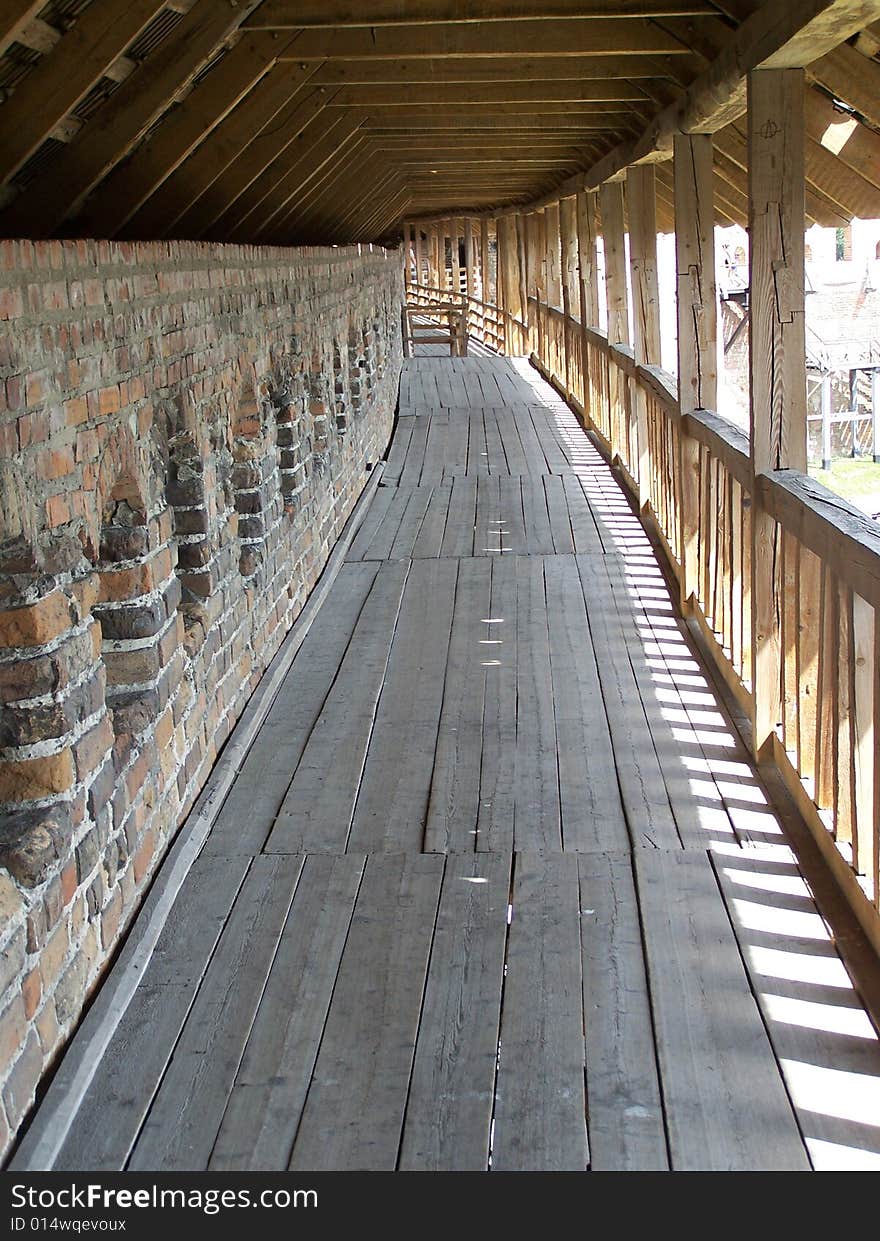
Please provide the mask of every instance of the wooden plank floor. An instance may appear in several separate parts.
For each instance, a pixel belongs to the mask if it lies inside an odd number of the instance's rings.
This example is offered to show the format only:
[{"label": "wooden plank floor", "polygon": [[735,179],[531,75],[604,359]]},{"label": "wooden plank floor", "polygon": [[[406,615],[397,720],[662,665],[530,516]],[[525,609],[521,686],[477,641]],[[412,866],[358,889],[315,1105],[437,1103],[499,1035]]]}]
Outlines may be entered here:
[{"label": "wooden plank floor", "polygon": [[556,394],[521,359],[416,357],[406,365],[385,481],[186,882],[152,959],[75,1116],[53,1166],[68,1169],[790,1169],[880,1167],[880,1045],[752,766],[679,621],[647,539],[607,466]]}]

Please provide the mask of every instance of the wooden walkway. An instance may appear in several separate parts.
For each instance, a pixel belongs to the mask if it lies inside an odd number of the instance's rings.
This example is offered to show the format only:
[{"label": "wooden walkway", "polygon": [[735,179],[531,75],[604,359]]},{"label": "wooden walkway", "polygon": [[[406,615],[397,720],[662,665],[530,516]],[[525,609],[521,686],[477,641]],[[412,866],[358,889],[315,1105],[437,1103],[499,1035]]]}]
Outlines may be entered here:
[{"label": "wooden walkway", "polygon": [[404,369],[399,423],[382,483],[331,593],[287,677],[171,913],[151,960],[74,1116],[53,1166],[71,1169],[788,1169],[880,1167],[880,1053],[878,1041],[747,756],[679,622],[649,543],[609,470],[563,403],[524,361],[415,357]]}]

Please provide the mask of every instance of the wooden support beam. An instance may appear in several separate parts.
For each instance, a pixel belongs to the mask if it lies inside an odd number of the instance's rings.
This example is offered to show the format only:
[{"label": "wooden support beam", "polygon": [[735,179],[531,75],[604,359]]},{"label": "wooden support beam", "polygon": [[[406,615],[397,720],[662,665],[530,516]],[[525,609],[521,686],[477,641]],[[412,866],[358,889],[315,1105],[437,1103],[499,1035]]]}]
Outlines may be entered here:
[{"label": "wooden support beam", "polygon": [[[435,83],[440,85],[528,81],[532,82],[570,80],[595,81],[599,98],[635,100],[648,104],[651,98],[639,80],[667,82],[670,78],[661,60],[645,55],[618,56],[584,55],[534,56],[527,54],[510,56],[416,57],[411,59],[367,58],[349,60],[327,59],[321,63],[316,79],[329,85],[394,85]],[[297,44],[285,55],[292,61],[297,61]]]},{"label": "wooden support beam", "polygon": [[418,285],[422,287],[425,283],[424,270],[425,272],[425,240],[423,235],[423,231],[420,225],[415,224],[415,231],[416,276]]},{"label": "wooden support beam", "polygon": [[473,222],[471,218],[467,217],[463,219],[466,290],[468,298],[476,297],[476,289],[474,265]]},{"label": "wooden support beam", "polygon": [[462,260],[462,240],[464,236],[465,222],[463,218],[454,218],[452,222],[453,226],[452,235],[453,245],[452,249],[453,277],[453,287],[456,293],[461,292]]},{"label": "wooden support beam", "polygon": [[624,241],[625,225],[624,191],[621,183],[615,182],[602,185],[599,191],[599,199],[604,251],[608,342],[613,343],[629,344],[629,326],[625,245]]},{"label": "wooden support beam", "polygon": [[0,14],[0,55],[4,55],[11,43],[18,41],[21,34],[27,26],[45,6],[45,0],[4,0]]},{"label": "wooden support beam", "polygon": [[405,221],[404,225],[403,248],[403,258],[404,278],[405,282],[416,282],[413,278],[415,266],[413,242],[413,228],[409,221]]},{"label": "wooden support beam", "polygon": [[[748,103],[750,267],[750,440],[754,475],[790,468],[806,473],[806,391],[804,301],[804,161],[803,70],[759,70],[750,74]],[[756,754],[770,742],[781,717],[781,590],[782,530],[763,508],[757,486],[752,495],[752,619]]]},{"label": "wooden support beam", "polygon": [[[682,415],[700,409],[717,410],[717,294],[715,278],[713,175],[713,144],[711,135],[678,135],[675,140],[674,161],[678,376],[679,399]],[[680,435],[680,467],[681,489],[680,535],[682,571],[681,592],[683,607],[699,590],[700,481],[700,445],[692,436]]]},{"label": "wooden support beam", "polygon": [[[652,166],[636,166],[627,170],[626,191],[630,245],[630,276],[633,304],[633,346],[636,364],[660,366],[661,346],[656,238],[657,234],[655,178]],[[651,463],[649,446],[647,400],[644,387],[638,383],[630,393],[630,400],[634,398],[638,441],[638,481],[640,506],[644,507],[650,499],[650,475]]]},{"label": "wooden support beam", "polygon": [[595,192],[579,191],[576,200],[578,246],[579,286],[580,291],[579,310],[582,326],[599,327],[599,293],[596,242],[596,227],[597,197]]},{"label": "wooden support beam", "polygon": [[493,299],[493,292],[491,288],[490,266],[489,251],[490,253],[489,220],[483,217],[480,221],[480,263],[481,285],[481,301],[492,303]]},{"label": "wooden support beam", "polygon": [[[81,215],[83,231],[89,235],[113,237],[167,179],[226,118],[275,64],[271,44],[246,36],[228,53],[211,73],[207,74],[124,165],[116,169],[106,178]],[[288,65],[285,70],[292,90],[310,79],[314,69]]]},{"label": "wooden support beam", "polygon": [[633,304],[633,346],[636,363],[659,366],[661,362],[661,345],[657,259],[656,195],[654,169],[648,166],[629,168],[627,175],[626,194],[630,242],[630,267]]},{"label": "wooden support beam", "polygon": [[560,235],[560,206],[558,202],[547,206],[544,213],[545,231],[546,279],[546,296],[549,304],[558,308],[562,306],[561,250]]},{"label": "wooden support beam", "polygon": [[[624,190],[621,182],[602,184],[599,193],[605,267],[605,288],[607,315],[608,340],[610,344],[629,344],[627,279],[625,247],[625,221]],[[608,394],[611,454],[613,458],[628,460],[628,453],[625,444],[625,421],[628,396],[626,376],[621,368],[612,363],[608,369]]]},{"label": "wooden support beam", "polygon": [[575,197],[560,201],[560,233],[562,268],[562,302],[565,313],[575,317],[580,317],[580,306],[578,256],[577,203]]},{"label": "wooden support beam", "polygon": [[215,4],[215,0],[199,0],[170,35],[111,96],[73,140],[57,156],[48,169],[0,215],[0,233],[7,235],[47,236],[53,232],[63,220],[74,214],[90,191],[135,147],[136,143],[257,4],[259,0],[244,0],[236,7]]},{"label": "wooden support beam", "polygon": [[493,111],[506,110],[502,105],[517,105],[510,111],[519,112],[525,106],[548,104],[614,104],[616,112],[622,109],[621,94],[625,97],[627,108],[648,101],[636,84],[630,88],[618,85],[616,80],[552,81],[541,80],[537,82],[496,82],[400,83],[347,85],[339,98],[339,106],[378,107],[399,109],[414,106],[479,106]]},{"label": "wooden support beam", "polygon": [[[686,55],[691,52],[686,42],[688,21],[670,17],[661,23],[641,20],[561,18],[542,17],[494,24],[489,32],[478,24],[447,22],[427,26],[413,25],[318,28],[304,29],[297,54],[304,59],[397,59],[501,56],[662,55]],[[301,28],[295,23],[287,29]]]},{"label": "wooden support beam", "polygon": [[353,27],[447,23],[451,21],[479,23],[528,19],[544,17],[555,18],[571,16],[581,18],[659,17],[718,13],[716,7],[701,0],[481,0],[477,3],[460,3],[454,6],[454,18],[450,16],[450,5],[442,0],[372,0],[367,9],[357,0],[265,0],[248,25],[256,27],[269,28],[305,27]]},{"label": "wooden support beam", "polygon": [[93,0],[51,52],[43,57],[17,85],[13,94],[3,105],[0,133],[0,180],[6,180],[16,172],[88,92],[163,7],[163,0],[130,0],[121,6],[118,0]]}]

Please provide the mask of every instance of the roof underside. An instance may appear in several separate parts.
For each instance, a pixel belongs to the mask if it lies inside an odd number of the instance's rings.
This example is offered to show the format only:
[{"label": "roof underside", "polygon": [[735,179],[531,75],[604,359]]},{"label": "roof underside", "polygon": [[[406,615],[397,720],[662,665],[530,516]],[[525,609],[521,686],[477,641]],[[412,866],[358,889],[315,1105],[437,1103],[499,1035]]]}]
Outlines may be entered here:
[{"label": "roof underside", "polygon": [[[655,115],[683,100],[760,5],[753,0],[284,0],[263,1],[187,0],[7,0],[0,19],[0,236],[214,239],[278,244],[393,238],[404,218],[471,214],[545,198],[648,130]],[[853,33],[806,68],[807,210],[809,219],[829,226],[880,213],[880,24]],[[716,132],[716,207],[720,223],[746,223],[747,183],[745,119],[742,115]],[[658,219],[664,229],[673,226],[671,165],[657,162]]]}]

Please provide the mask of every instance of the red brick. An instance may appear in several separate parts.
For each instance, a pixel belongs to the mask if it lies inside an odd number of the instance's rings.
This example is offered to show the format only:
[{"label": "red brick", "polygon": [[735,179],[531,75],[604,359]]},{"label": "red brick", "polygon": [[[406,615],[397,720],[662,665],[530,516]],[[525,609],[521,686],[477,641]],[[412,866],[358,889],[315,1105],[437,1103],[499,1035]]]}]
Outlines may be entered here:
[{"label": "red brick", "polygon": [[72,752],[68,747],[57,753],[36,759],[0,760],[0,801],[18,802],[46,797],[65,792],[74,784],[75,778]]},{"label": "red brick", "polygon": [[98,393],[99,412],[103,416],[119,411],[120,406],[120,396],[118,386],[113,385],[102,389]]},{"label": "red brick", "polygon": [[49,642],[69,628],[71,623],[69,602],[60,590],[55,590],[34,604],[0,612],[0,647],[15,647],[38,646]]},{"label": "red brick", "polygon": [[71,519],[71,510],[67,501],[64,496],[50,496],[46,503],[46,508],[48,523],[50,527],[54,528],[68,523]]},{"label": "red brick", "polygon": [[78,425],[88,420],[89,416],[88,405],[85,398],[79,397],[64,402],[64,406],[65,418],[68,425]]},{"label": "red brick", "polygon": [[41,978],[38,969],[33,969],[22,982],[22,998],[24,1003],[25,1015],[28,1020],[32,1018],[38,1008],[42,993]]},{"label": "red brick", "polygon": [[75,467],[74,456],[72,447],[68,446],[60,449],[50,449],[43,451],[38,455],[36,463],[36,473],[38,478],[45,480],[52,480],[60,478],[72,473]]}]

